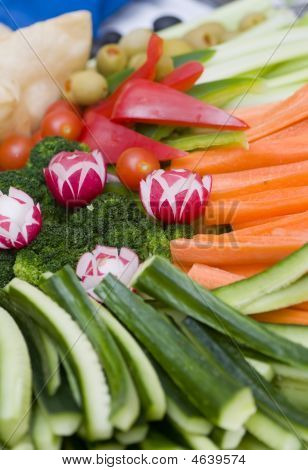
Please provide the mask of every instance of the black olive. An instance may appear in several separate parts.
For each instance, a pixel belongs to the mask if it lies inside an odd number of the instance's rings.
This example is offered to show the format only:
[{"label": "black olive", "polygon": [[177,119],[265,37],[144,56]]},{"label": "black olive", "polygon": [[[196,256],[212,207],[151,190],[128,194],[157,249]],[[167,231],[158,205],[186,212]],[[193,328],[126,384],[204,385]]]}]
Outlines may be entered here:
[{"label": "black olive", "polygon": [[182,22],[182,20],[174,16],[163,16],[156,19],[153,24],[153,28],[156,32],[167,28],[174,25]]}]

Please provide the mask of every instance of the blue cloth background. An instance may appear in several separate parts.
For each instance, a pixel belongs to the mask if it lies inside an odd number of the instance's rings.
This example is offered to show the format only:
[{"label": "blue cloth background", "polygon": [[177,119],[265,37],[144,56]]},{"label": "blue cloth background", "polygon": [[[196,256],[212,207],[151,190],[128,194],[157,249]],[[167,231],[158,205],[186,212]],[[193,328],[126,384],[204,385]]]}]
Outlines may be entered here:
[{"label": "blue cloth background", "polygon": [[130,0],[43,0],[0,0],[0,22],[4,23],[13,29],[27,26],[37,21],[43,20],[71,11],[85,9],[92,12],[93,20],[94,34],[97,34],[100,22],[116,11],[117,9],[126,4]]}]

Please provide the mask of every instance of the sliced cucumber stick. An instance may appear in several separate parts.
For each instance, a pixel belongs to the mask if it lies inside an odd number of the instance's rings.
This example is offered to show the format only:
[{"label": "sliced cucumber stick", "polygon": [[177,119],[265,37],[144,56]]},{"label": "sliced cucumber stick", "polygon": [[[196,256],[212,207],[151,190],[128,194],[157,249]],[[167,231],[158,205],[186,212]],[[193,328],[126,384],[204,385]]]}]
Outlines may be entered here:
[{"label": "sliced cucumber stick", "polygon": [[129,430],[139,415],[139,399],[129,371],[121,352],[118,347],[113,337],[109,331],[102,317],[97,314],[97,310],[70,266],[64,266],[60,271],[44,280],[40,286],[44,291],[73,317],[92,344],[106,373],[110,390],[112,402],[112,407],[111,420],[115,427],[123,431]]},{"label": "sliced cucumber stick", "polygon": [[149,428],[148,424],[144,423],[140,423],[132,427],[129,431],[125,432],[121,432],[117,431],[115,435],[116,440],[121,444],[125,446],[136,444],[141,442],[146,438]]},{"label": "sliced cucumber stick", "polygon": [[27,431],[29,427],[29,421],[31,398],[31,390],[32,386],[31,381],[31,368],[30,359],[26,343],[19,328],[11,316],[2,308],[0,308],[0,412],[0,439],[5,445],[12,446],[19,441]]},{"label": "sliced cucumber stick", "polygon": [[221,449],[225,450],[232,449],[236,449],[244,436],[246,431],[244,427],[242,427],[237,430],[233,431],[227,431],[220,428],[215,428],[211,434],[210,437],[217,446]]},{"label": "sliced cucumber stick", "polygon": [[272,366],[269,363],[255,359],[249,358],[245,358],[248,363],[263,377],[267,380],[270,381],[273,379],[274,375],[274,370]]},{"label": "sliced cucumber stick", "polygon": [[52,431],[46,416],[39,406],[38,404],[33,412],[31,428],[32,435],[32,439],[36,450],[59,450],[61,446],[62,441],[60,437],[55,435]]},{"label": "sliced cucumber stick", "polygon": [[110,331],[116,340],[123,353],[125,359],[128,364],[138,392],[142,407],[142,413],[145,419],[149,421],[161,420],[166,412],[166,399],[165,394],[155,370],[149,359],[133,336],[130,333],[106,308],[95,302],[96,311],[98,316],[102,317]]},{"label": "sliced cucumber stick", "polygon": [[25,282],[15,278],[5,287],[11,300],[38,324],[45,329],[62,350],[62,354],[67,358],[76,377],[82,401],[86,434],[89,440],[96,440],[109,438],[113,430],[109,419],[110,411],[110,396],[102,369],[92,345],[76,323],[62,308],[37,288]]}]

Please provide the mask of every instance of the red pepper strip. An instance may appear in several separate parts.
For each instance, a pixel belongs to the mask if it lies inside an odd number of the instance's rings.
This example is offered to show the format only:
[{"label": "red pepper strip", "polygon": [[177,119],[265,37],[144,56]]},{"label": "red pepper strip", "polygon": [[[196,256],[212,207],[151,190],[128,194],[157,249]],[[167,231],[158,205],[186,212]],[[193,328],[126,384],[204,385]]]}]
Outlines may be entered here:
[{"label": "red pepper strip", "polygon": [[190,61],[178,67],[164,78],[160,83],[182,92],[190,90],[202,74],[204,70],[202,64],[196,61]]},{"label": "red pepper strip", "polygon": [[202,102],[195,98],[156,82],[138,79],[127,84],[118,98],[113,110],[112,117],[112,121],[123,123],[135,123],[139,122],[173,126],[197,127],[201,127],[238,130],[243,130],[249,127],[246,123],[222,110]]},{"label": "red pepper strip", "polygon": [[127,79],[123,81],[115,91],[107,98],[97,105],[89,109],[89,111],[94,111],[99,114],[108,117],[110,117],[112,113],[113,107],[119,95],[123,89],[131,80],[138,79],[154,80],[156,72],[156,66],[163,52],[163,41],[157,34],[152,34],[148,45],[147,52],[147,59],[145,63],[138,69],[130,75]]},{"label": "red pepper strip", "polygon": [[89,145],[91,150],[98,149],[103,153],[106,162],[111,164],[116,163],[120,155],[127,149],[133,147],[141,147],[153,152],[159,160],[165,161],[188,155],[187,153],[153,140],[133,130],[112,122],[107,118],[92,112],[86,118],[86,125],[79,140]]}]

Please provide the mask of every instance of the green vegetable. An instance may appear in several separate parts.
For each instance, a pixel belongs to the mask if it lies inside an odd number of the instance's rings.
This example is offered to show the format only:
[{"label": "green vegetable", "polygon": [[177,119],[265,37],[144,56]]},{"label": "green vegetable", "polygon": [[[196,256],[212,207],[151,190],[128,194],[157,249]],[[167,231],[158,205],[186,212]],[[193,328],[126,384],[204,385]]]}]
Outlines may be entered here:
[{"label": "green vegetable", "polygon": [[237,430],[233,431],[227,431],[219,428],[215,428],[213,432],[211,433],[210,437],[214,442],[220,449],[236,449],[240,443],[245,433],[245,429],[246,428],[242,427]]},{"label": "green vegetable", "polygon": [[219,131],[196,135],[183,135],[180,137],[167,139],[164,141],[166,144],[181,150],[190,151],[197,149],[207,149],[212,147],[221,146],[241,146],[245,148],[248,146],[247,139],[244,132],[229,132]]},{"label": "green vegetable", "polygon": [[100,73],[105,76],[109,76],[115,73],[121,72],[125,67],[127,63],[127,57],[125,52],[123,48],[117,44],[107,44],[102,47],[99,50],[96,57],[97,64],[97,68]]},{"label": "green vegetable", "polygon": [[249,418],[249,419],[245,424],[246,429],[254,436],[259,440],[264,443],[272,449],[281,450],[299,450],[301,447],[301,443],[293,432],[281,427],[276,423],[258,411],[256,414]]},{"label": "green vegetable", "polygon": [[125,69],[119,72],[113,74],[107,77],[108,88],[110,93],[113,93],[124,80],[125,80],[132,74],[134,70],[131,68],[125,68]]},{"label": "green vegetable", "polygon": [[100,100],[106,97],[108,93],[108,85],[105,77],[96,71],[92,69],[82,70],[73,73],[67,81],[66,84],[69,90],[69,96],[73,102],[81,106],[90,106],[96,104]]},{"label": "green vegetable", "polygon": [[246,356],[246,361],[264,378],[268,381],[272,380],[274,376],[274,370],[272,366],[266,362],[265,362],[255,359],[247,358]]},{"label": "green vegetable", "polygon": [[30,361],[28,350],[24,339],[19,328],[13,319],[6,310],[0,307],[0,358],[1,362],[0,367],[0,440],[6,445],[12,446],[18,442],[28,430],[31,399],[31,381],[32,377]]},{"label": "green vegetable", "polygon": [[161,141],[161,140],[170,136],[174,130],[174,127],[164,126],[158,126],[150,124],[137,124],[136,129],[138,132],[157,141]]},{"label": "green vegetable", "polygon": [[307,382],[303,382],[299,380],[292,380],[288,378],[277,377],[275,380],[275,384],[280,392],[290,403],[295,404],[299,409],[305,411],[303,412],[308,412],[308,386]]},{"label": "green vegetable", "polygon": [[175,67],[178,67],[188,62],[193,61],[198,61],[204,63],[211,59],[214,55],[216,50],[207,48],[203,49],[197,50],[183,54],[177,55],[173,57],[173,62]]},{"label": "green vegetable", "polygon": [[30,433],[23,436],[23,437],[18,443],[11,447],[11,450],[35,450],[34,447]]},{"label": "green vegetable", "polygon": [[95,349],[101,363],[102,367],[104,367],[110,389],[112,402],[111,413],[111,422],[119,429],[126,432],[133,424],[136,420],[139,414],[139,401],[136,390],[122,354],[109,331],[103,318],[97,314],[97,310],[70,266],[66,266],[59,271],[39,284],[43,291],[48,295],[70,314],[80,326],[81,330],[85,333]]},{"label": "green vegetable", "polygon": [[142,266],[133,281],[133,286],[180,312],[197,320],[219,331],[230,335],[242,344],[247,346],[279,361],[302,368],[308,368],[308,349],[298,346],[294,348],[294,344],[272,333],[259,323],[246,317],[223,302],[211,292],[200,286],[161,257],[155,256],[146,261]]},{"label": "green vegetable", "polygon": [[236,449],[241,450],[269,450],[269,447],[268,447],[262,442],[257,439],[249,433],[246,433],[242,440]]},{"label": "green vegetable", "polygon": [[31,318],[46,331],[58,345],[73,370],[77,381],[82,402],[84,417],[85,434],[89,440],[97,440],[110,437],[112,429],[109,419],[110,407],[110,399],[102,369],[92,345],[79,327],[66,312],[47,296],[38,289],[23,281],[15,278],[5,287],[11,303]]},{"label": "green vegetable", "polygon": [[177,443],[173,441],[168,437],[164,434],[151,429],[145,440],[139,445],[142,450],[183,450],[184,448]]},{"label": "green vegetable", "polygon": [[95,302],[96,315],[101,318],[106,323],[107,327],[117,342],[122,351],[126,361],[129,367],[137,389],[142,408],[142,414],[147,421],[154,421],[162,419],[166,411],[166,398],[159,379],[156,372],[149,359],[135,339],[107,309]]},{"label": "green vegetable", "polygon": [[215,295],[226,303],[236,308],[240,309],[263,297],[276,291],[282,290],[302,277],[306,274],[308,263],[308,243],[300,249],[265,271],[250,278],[235,283],[229,286],[219,288],[214,291]]},{"label": "green vegetable", "polygon": [[[133,332],[161,366],[196,407],[199,411],[216,424],[227,429],[233,429],[238,427],[254,412],[254,404],[249,390],[238,386],[222,372],[210,355],[206,358],[200,358],[199,354],[186,338],[163,316],[155,311],[151,306],[147,304],[138,296],[134,294],[113,276],[109,274],[95,290],[96,294],[102,298],[107,306],[129,330]],[[224,387],[220,388],[223,380]]]},{"label": "green vegetable", "polygon": [[61,438],[53,433],[46,416],[38,404],[37,404],[33,413],[31,434],[34,445],[36,450],[59,450],[62,442]]},{"label": "green vegetable", "polygon": [[138,53],[147,51],[147,46],[151,36],[152,32],[150,29],[143,28],[139,28],[131,31],[127,34],[122,37],[119,42],[119,46],[124,49],[126,54],[129,58]]},{"label": "green vegetable", "polygon": [[149,429],[149,426],[145,423],[136,423],[131,429],[126,432],[116,432],[115,435],[116,440],[121,444],[125,446],[127,446],[139,443],[143,441],[146,437]]},{"label": "green vegetable", "polygon": [[188,94],[215,106],[222,107],[226,105],[229,101],[242,94],[247,92],[257,94],[258,98],[263,93],[266,87],[264,79],[254,79],[247,77],[237,77],[235,78],[228,78],[196,85],[188,92]]}]

